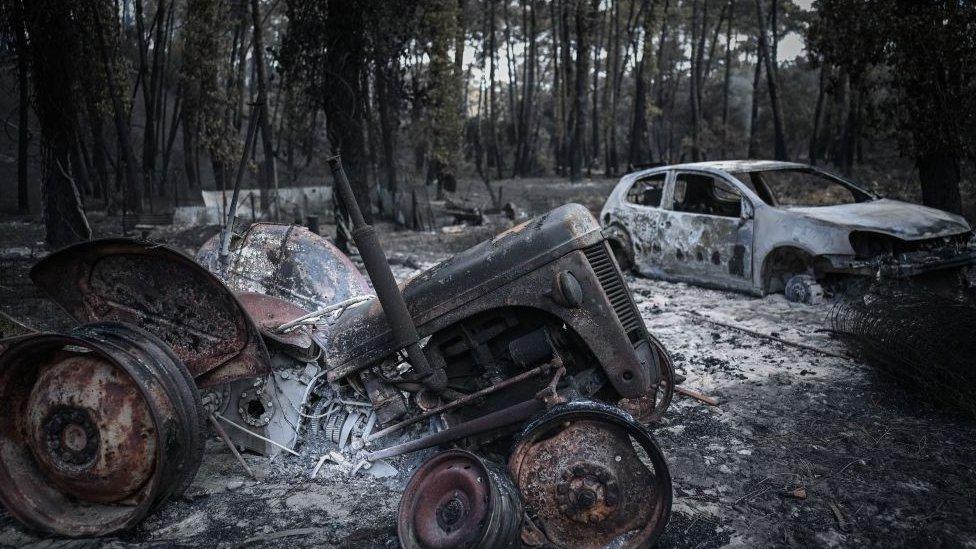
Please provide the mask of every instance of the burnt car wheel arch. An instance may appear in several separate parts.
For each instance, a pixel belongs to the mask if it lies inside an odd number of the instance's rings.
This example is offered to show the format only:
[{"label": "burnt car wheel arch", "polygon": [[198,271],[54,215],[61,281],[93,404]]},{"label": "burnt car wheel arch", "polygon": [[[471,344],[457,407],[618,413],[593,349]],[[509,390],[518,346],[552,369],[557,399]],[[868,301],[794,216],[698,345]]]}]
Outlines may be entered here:
[{"label": "burnt car wheel arch", "polygon": [[635,253],[633,241],[628,231],[618,223],[612,223],[606,230],[605,234],[608,242],[619,267],[622,272],[628,272],[634,269],[635,263]]},{"label": "burnt car wheel arch", "polygon": [[762,284],[763,294],[775,293],[784,291],[786,283],[792,276],[803,274],[814,274],[815,259],[813,255],[802,248],[791,246],[781,246],[770,251],[764,258],[762,270]]}]

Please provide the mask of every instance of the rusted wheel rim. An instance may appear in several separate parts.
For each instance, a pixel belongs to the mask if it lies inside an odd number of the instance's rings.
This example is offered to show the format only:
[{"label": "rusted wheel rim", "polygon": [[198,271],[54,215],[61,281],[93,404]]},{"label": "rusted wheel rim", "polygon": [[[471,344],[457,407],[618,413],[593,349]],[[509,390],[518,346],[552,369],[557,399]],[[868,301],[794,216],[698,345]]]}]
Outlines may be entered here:
[{"label": "rusted wheel rim", "polygon": [[668,409],[673,398],[675,382],[675,372],[673,362],[669,354],[661,342],[654,336],[649,334],[650,340],[657,354],[661,370],[661,381],[658,385],[654,410],[649,422],[657,422],[662,418]]},{"label": "rusted wheel rim", "polygon": [[9,412],[0,417],[0,499],[13,516],[34,529],[66,536],[103,535],[134,526],[155,506],[186,486],[195,474],[203,454],[198,405],[199,398],[186,371],[160,341],[131,326],[105,323],[81,327],[71,335],[41,334],[22,340],[0,355],[0,401],[7,403]]},{"label": "rusted wheel rim", "polygon": [[511,546],[517,538],[521,510],[515,490],[503,469],[483,461],[473,454],[460,450],[449,450],[436,455],[424,463],[414,474],[404,492],[399,507],[398,535],[403,546],[409,548],[444,549],[457,547],[484,548]]},{"label": "rusted wheel rim", "polygon": [[557,406],[527,426],[509,459],[509,468],[523,498],[527,514],[553,545],[564,547],[649,547],[657,541],[669,519],[672,493],[670,476],[663,456],[648,431],[621,410],[603,404],[585,402]]}]

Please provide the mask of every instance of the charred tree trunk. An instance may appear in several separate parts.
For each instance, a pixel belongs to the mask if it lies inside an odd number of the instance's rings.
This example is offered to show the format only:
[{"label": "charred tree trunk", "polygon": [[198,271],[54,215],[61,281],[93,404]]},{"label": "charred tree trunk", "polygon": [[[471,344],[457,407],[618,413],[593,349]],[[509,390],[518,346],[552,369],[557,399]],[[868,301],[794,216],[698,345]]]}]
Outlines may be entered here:
[{"label": "charred tree trunk", "polygon": [[29,125],[29,74],[28,43],[21,2],[16,2],[15,12],[10,22],[15,27],[14,32],[17,62],[18,94],[19,92],[18,111],[17,170],[17,202],[18,213],[23,214],[29,213],[28,158],[28,150],[30,138]]},{"label": "charred tree trunk", "polygon": [[960,176],[960,170],[959,159],[951,154],[943,151],[934,151],[920,154],[916,160],[921,186],[923,204],[943,210],[955,213],[961,213],[962,208],[959,188]]},{"label": "charred tree trunk", "polygon": [[789,160],[789,156],[783,124],[783,116],[778,91],[777,73],[767,40],[766,25],[762,10],[761,0],[755,0],[757,13],[759,53],[766,70],[767,81],[774,126],[774,155],[777,160]]},{"label": "charred tree trunk", "polygon": [[616,176],[618,169],[616,119],[620,73],[620,6],[618,2],[612,3],[612,9],[608,42],[607,79],[604,85],[604,99],[602,125],[603,123],[605,157],[604,155],[605,175],[609,177]]},{"label": "charred tree trunk", "polygon": [[819,159],[820,151],[820,136],[823,117],[824,103],[828,70],[826,66],[822,64],[820,68],[818,95],[814,112],[813,129],[810,137],[809,146],[809,161],[811,165],[816,165]]},{"label": "charred tree trunk", "polygon": [[649,0],[644,0],[642,7],[643,11],[643,19],[642,26],[644,39],[641,58],[635,65],[634,79],[635,81],[633,114],[630,135],[628,162],[632,166],[645,162],[647,147],[647,85],[650,62],[653,50],[651,38],[653,33],[653,2]]},{"label": "charred tree trunk", "polygon": [[135,157],[130,137],[129,126],[114,67],[114,47],[110,47],[104,17],[94,2],[91,9],[91,16],[94,26],[94,31],[105,74],[105,83],[112,105],[113,114],[123,166],[126,188],[126,194],[125,207],[136,213],[141,213],[144,209],[142,187],[139,182]]},{"label": "charred tree trunk", "polygon": [[391,210],[389,214],[395,218],[395,207],[398,189],[398,173],[396,161],[397,127],[398,109],[395,92],[391,89],[393,76],[396,72],[395,68],[387,65],[396,61],[392,60],[377,60],[376,79],[376,84],[381,146],[382,150],[382,169],[385,181],[385,187],[389,195]]},{"label": "charred tree trunk", "polygon": [[328,19],[329,28],[335,29],[326,63],[336,75],[328,80],[325,100],[323,105],[330,140],[334,153],[342,153],[342,163],[367,222],[372,224],[372,212],[368,183],[368,160],[366,152],[361,104],[361,78],[365,57],[365,27],[361,7],[354,3],[338,2],[331,4]]},{"label": "charred tree trunk", "polygon": [[731,77],[732,49],[732,28],[734,16],[734,0],[730,0],[728,5],[729,11],[726,31],[725,70],[723,84],[722,119],[722,156],[724,160],[728,155],[729,111],[729,97]]},{"label": "charred tree trunk", "polygon": [[[262,21],[258,0],[251,0],[251,12],[253,21],[254,55],[254,62],[256,67],[258,93],[257,100],[258,113],[262,138],[264,165],[262,187],[266,190],[273,189],[272,208],[274,219],[278,220],[280,216],[278,199],[277,195],[278,187],[277,165],[275,157],[273,132],[268,105],[268,82],[267,69],[264,58],[264,49]],[[368,209],[368,202],[364,202],[364,209]]]},{"label": "charred tree trunk", "polygon": [[35,0],[25,3],[25,31],[30,40],[29,48],[31,57],[30,68],[35,84],[35,108],[41,128],[42,176],[41,180],[42,208],[46,232],[46,241],[55,248],[92,237],[91,232],[74,179],[70,176],[72,151],[77,139],[77,110],[75,89],[78,61],[74,55],[79,49],[78,29],[79,22],[70,4],[56,0]]},{"label": "charred tree trunk", "polygon": [[429,131],[431,136],[430,169],[437,184],[438,197],[442,196],[443,191],[453,192],[457,191],[457,169],[459,152],[458,148],[462,135],[459,111],[462,74],[456,74],[456,63],[450,56],[450,48],[452,44],[456,45],[458,17],[458,7],[457,0],[428,0],[429,4],[426,15],[430,21],[432,30],[430,57],[430,108],[432,112]]},{"label": "charred tree trunk", "polygon": [[577,38],[575,91],[573,95],[572,115],[573,121],[569,153],[570,159],[570,181],[581,181],[584,152],[584,144],[586,121],[584,112],[587,101],[590,43],[592,30],[593,8],[588,8],[585,0],[577,0],[575,19],[576,23]]},{"label": "charred tree trunk", "polygon": [[516,175],[525,177],[529,175],[532,169],[532,154],[530,134],[533,118],[533,103],[535,91],[536,66],[538,53],[536,44],[537,28],[536,10],[534,3],[530,1],[527,5],[528,36],[527,34],[528,46],[525,61],[525,79],[522,88],[522,98],[519,119],[518,141],[516,167]]},{"label": "charred tree trunk", "polygon": [[761,84],[762,70],[762,64],[758,52],[754,70],[754,76],[752,88],[752,94],[749,139],[747,156],[751,159],[755,159],[759,157],[759,141],[758,128],[759,106],[759,92]]}]

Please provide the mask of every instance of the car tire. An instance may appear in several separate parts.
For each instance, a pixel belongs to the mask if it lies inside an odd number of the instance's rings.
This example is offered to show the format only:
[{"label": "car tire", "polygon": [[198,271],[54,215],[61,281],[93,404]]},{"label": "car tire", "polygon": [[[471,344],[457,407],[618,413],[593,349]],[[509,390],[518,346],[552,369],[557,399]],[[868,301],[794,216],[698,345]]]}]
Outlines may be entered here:
[{"label": "car tire", "polygon": [[791,302],[804,303],[810,305],[816,305],[822,303],[824,298],[824,291],[822,286],[818,283],[814,277],[808,274],[802,274],[800,275],[795,275],[788,279],[785,285],[784,293],[787,300]]}]

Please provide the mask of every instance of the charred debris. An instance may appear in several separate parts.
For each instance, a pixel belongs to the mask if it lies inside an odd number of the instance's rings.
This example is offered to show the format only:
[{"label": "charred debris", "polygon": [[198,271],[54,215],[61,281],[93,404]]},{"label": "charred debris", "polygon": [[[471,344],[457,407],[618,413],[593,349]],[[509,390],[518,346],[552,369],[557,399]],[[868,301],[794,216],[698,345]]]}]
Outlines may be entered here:
[{"label": "charred debris", "polygon": [[60,536],[104,536],[130,528],[188,487],[201,463],[206,433],[217,434],[251,475],[240,449],[271,457],[295,453],[311,440],[325,446],[312,475],[328,460],[344,464],[352,474],[395,474],[390,458],[432,447],[451,448],[434,454],[411,477],[400,504],[398,534],[405,547],[650,546],[663,533],[670,515],[672,488],[666,460],[648,428],[665,413],[676,388],[672,363],[665,348],[646,329],[600,227],[584,207],[569,204],[513,228],[397,285],[373,228],[364,222],[337,157],[331,164],[369,280],[328,241],[302,227],[256,222],[239,234],[220,234],[202,246],[195,260],[146,240],[112,239],[81,243],[45,257],[31,271],[32,282],[79,322],[67,333],[39,333],[18,329],[0,341],[0,395],[10,411],[0,418],[0,499],[13,516],[32,529]]}]

